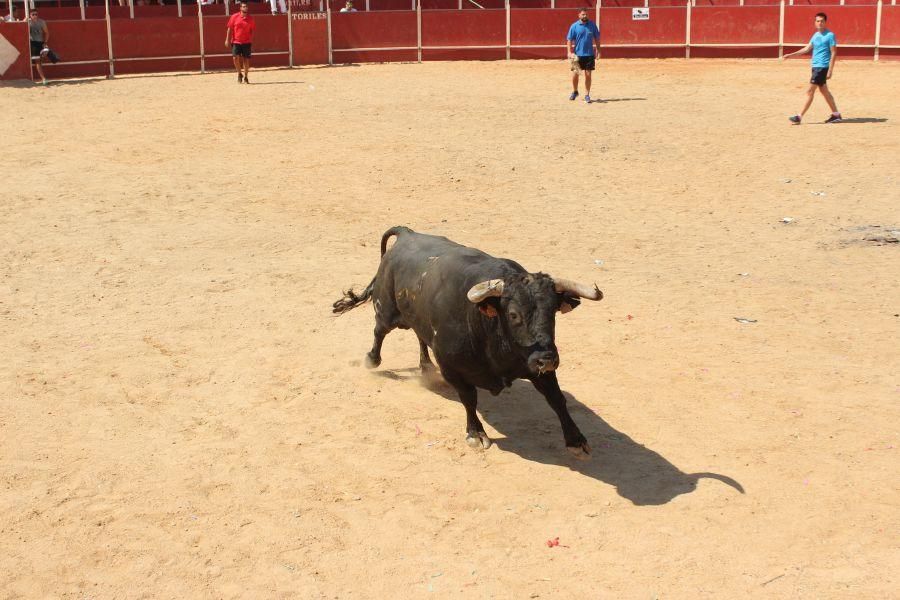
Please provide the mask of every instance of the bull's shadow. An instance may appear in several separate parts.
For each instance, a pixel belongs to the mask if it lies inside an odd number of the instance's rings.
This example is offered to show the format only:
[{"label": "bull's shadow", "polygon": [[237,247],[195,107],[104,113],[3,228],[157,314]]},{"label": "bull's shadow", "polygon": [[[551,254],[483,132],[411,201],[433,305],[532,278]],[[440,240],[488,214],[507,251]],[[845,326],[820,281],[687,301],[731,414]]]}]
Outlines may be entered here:
[{"label": "bull's shadow", "polygon": [[[695,491],[699,479],[706,478],[718,480],[744,494],[742,486],[730,477],[713,473],[684,473],[659,454],[612,427],[603,419],[568,393],[564,392],[570,412],[593,449],[590,461],[578,461],[565,450],[559,421],[543,397],[527,381],[518,381],[496,398],[479,389],[479,411],[483,420],[506,437],[493,440],[497,447],[531,461],[565,467],[615,487],[619,495],[637,505],[659,505],[667,503],[677,496]],[[411,384],[419,379],[426,389],[447,399],[460,402],[455,390],[437,377],[426,380],[418,376],[418,369],[374,370],[377,375],[396,380],[406,380]],[[458,435],[465,436],[465,414],[460,406]]]}]

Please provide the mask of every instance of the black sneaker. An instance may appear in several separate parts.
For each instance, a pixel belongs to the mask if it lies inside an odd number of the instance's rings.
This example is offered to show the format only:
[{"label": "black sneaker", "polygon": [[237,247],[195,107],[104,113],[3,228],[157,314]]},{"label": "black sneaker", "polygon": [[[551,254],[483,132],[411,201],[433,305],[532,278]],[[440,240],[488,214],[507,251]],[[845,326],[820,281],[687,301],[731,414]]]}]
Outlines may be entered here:
[{"label": "black sneaker", "polygon": [[571,101],[572,101],[576,99],[578,97],[579,93],[578,91],[574,91],[570,94],[569,99]]},{"label": "black sneaker", "polygon": [[238,84],[243,83],[243,75],[242,73],[238,73]]},{"label": "black sneaker", "polygon": [[839,112],[838,114],[833,114],[826,119],[824,123],[838,123],[842,121],[842,118]]},{"label": "black sneaker", "polygon": [[244,83],[249,84],[249,77],[250,76],[246,75],[244,77]]},{"label": "black sneaker", "polygon": [[789,117],[789,121],[793,124],[798,125],[801,123],[801,118],[798,114],[793,116]]}]

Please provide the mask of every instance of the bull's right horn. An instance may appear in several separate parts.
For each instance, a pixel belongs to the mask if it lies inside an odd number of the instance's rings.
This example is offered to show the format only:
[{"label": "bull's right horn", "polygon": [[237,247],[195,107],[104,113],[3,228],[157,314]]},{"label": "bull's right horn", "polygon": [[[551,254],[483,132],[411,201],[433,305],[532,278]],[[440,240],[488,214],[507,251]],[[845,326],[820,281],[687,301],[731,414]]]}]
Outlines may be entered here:
[{"label": "bull's right horn", "polygon": [[501,279],[492,279],[475,284],[467,293],[467,297],[469,301],[476,304],[481,302],[488,297],[497,297],[501,296],[504,288],[504,281]]},{"label": "bull's right horn", "polygon": [[572,296],[597,301],[602,299],[603,295],[595,283],[591,286],[564,279],[560,279],[554,278],[556,292],[569,294]]}]

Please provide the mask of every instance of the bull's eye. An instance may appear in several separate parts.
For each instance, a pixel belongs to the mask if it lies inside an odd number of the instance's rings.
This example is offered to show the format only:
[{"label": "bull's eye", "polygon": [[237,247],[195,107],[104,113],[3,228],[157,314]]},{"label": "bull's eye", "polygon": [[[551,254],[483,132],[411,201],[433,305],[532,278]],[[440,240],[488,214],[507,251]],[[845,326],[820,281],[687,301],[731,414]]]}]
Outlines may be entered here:
[{"label": "bull's eye", "polygon": [[510,311],[509,314],[509,320],[512,324],[517,325],[521,323],[522,321],[521,316],[518,312],[514,311]]}]

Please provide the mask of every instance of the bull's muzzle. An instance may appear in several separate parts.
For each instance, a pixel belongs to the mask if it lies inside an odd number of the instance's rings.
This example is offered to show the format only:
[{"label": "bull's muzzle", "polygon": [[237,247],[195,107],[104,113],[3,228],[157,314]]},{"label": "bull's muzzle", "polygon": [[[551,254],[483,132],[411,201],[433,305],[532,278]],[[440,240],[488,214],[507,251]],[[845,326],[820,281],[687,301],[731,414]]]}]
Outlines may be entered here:
[{"label": "bull's muzzle", "polygon": [[531,372],[538,374],[555,371],[559,365],[559,356],[557,352],[553,351],[538,351],[533,353],[529,356],[528,363],[528,367]]}]

